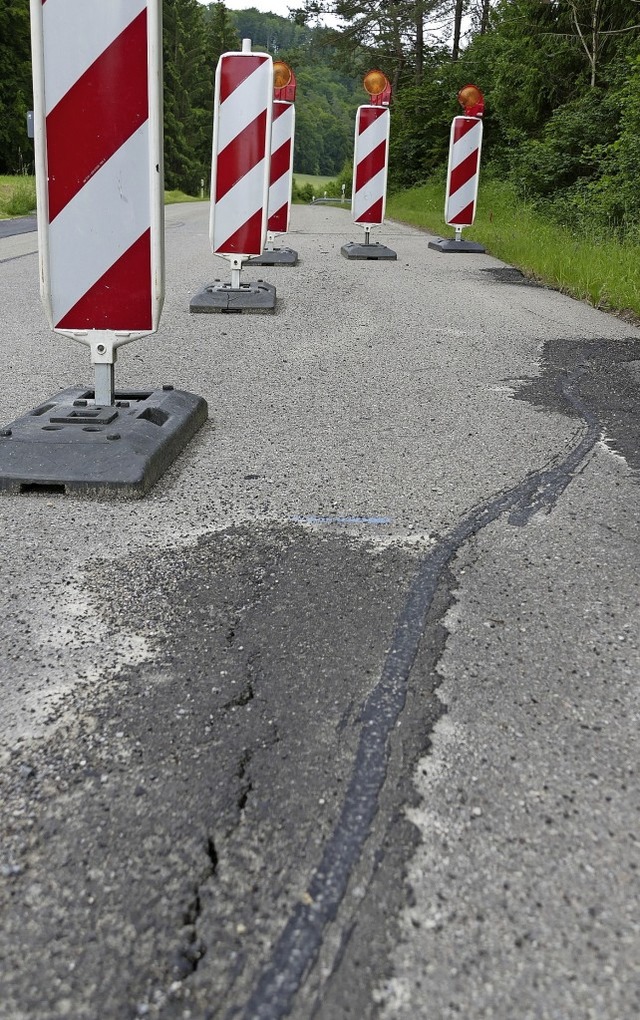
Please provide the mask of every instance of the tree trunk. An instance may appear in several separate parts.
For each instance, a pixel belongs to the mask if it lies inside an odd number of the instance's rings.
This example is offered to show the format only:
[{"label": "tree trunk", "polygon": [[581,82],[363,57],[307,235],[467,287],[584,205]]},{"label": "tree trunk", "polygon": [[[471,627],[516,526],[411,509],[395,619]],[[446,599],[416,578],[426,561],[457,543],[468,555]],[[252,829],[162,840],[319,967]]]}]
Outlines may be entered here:
[{"label": "tree trunk", "polygon": [[423,75],[424,57],[424,26],[423,22],[424,12],[424,5],[423,0],[417,0],[415,9],[416,29],[415,77],[417,86],[421,84]]},{"label": "tree trunk", "polygon": [[460,50],[461,26],[463,12],[463,6],[464,0],[456,0],[455,4],[453,37],[452,48],[452,60],[455,61],[459,58]]}]

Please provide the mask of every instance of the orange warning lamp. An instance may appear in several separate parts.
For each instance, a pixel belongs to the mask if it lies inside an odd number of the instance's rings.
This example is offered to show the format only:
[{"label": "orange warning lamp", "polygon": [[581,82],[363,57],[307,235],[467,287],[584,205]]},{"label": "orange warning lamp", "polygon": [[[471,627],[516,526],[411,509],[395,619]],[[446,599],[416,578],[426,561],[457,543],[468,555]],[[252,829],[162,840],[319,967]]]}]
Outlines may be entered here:
[{"label": "orange warning lamp", "polygon": [[369,95],[371,105],[389,105],[391,97],[391,86],[385,74],[378,70],[372,70],[366,74],[363,80],[363,84],[366,91]]},{"label": "orange warning lamp", "polygon": [[274,83],[274,99],[284,101],[291,102],[295,102],[296,81],[292,70],[284,61],[273,61]]},{"label": "orange warning lamp", "polygon": [[468,84],[459,91],[457,97],[458,101],[463,108],[466,115],[480,117],[484,114],[484,98],[483,94],[479,88],[472,84]]}]

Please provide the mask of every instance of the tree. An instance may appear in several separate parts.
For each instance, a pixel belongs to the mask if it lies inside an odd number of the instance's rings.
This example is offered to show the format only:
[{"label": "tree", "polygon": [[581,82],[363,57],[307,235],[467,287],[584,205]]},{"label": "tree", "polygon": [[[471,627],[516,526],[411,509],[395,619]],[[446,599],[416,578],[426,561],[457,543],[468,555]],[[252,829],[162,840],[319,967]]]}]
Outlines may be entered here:
[{"label": "tree", "polygon": [[632,32],[637,32],[640,28],[640,14],[636,0],[566,0],[570,12],[572,29],[587,58],[590,74],[590,84],[592,88],[596,87],[599,64],[605,50],[616,37]]},{"label": "tree", "polygon": [[31,169],[33,157],[33,145],[27,137],[26,120],[27,112],[33,108],[31,68],[29,0],[0,0],[0,172],[11,174]]}]

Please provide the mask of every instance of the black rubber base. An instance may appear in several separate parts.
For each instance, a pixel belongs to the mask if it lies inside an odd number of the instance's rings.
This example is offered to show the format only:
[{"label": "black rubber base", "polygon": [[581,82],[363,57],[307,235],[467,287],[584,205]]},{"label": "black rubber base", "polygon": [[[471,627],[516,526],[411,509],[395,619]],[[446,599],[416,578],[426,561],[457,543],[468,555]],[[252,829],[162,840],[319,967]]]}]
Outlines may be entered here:
[{"label": "black rubber base", "polygon": [[57,394],[46,402],[0,430],[0,491],[7,493],[68,493],[96,497],[141,497],[151,488],[207,419],[208,409],[203,397],[166,386],[159,390],[116,391],[114,406],[94,406],[94,391],[85,387],[72,387]]},{"label": "black rubber base", "polygon": [[486,249],[480,244],[475,242],[465,240],[445,239],[441,238],[436,241],[431,241],[427,244],[429,248],[445,253],[485,253]]},{"label": "black rubber base", "polygon": [[348,242],[341,247],[341,254],[348,259],[365,260],[397,260],[397,253],[386,246],[377,242],[367,244],[352,242]]},{"label": "black rubber base", "polygon": [[296,265],[298,261],[298,254],[295,250],[285,247],[272,250],[264,249],[262,256],[255,256],[247,260],[246,266],[261,266]]},{"label": "black rubber base", "polygon": [[274,286],[261,280],[240,285],[240,288],[232,288],[230,284],[217,280],[193,296],[190,305],[190,312],[194,313],[235,312],[274,312],[276,305],[276,290]]}]

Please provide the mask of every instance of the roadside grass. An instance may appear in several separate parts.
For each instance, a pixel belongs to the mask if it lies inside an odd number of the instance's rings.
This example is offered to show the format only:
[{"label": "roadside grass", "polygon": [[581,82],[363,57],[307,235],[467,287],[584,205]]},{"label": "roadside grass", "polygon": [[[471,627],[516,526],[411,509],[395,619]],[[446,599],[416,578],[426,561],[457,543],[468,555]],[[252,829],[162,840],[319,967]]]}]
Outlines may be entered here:
[{"label": "roadside grass", "polygon": [[[620,314],[637,322],[640,317],[640,245],[577,235],[545,218],[517,199],[510,187],[493,179],[480,184],[476,219],[473,227],[464,230],[463,237],[482,243],[490,254],[518,268],[530,278],[590,303],[597,308]],[[439,236],[454,237],[454,230],[443,222],[444,182],[434,182],[389,196],[385,213],[388,217],[422,228]]]},{"label": "roadside grass", "polygon": [[[0,175],[0,218],[8,218],[32,214],[35,210],[36,204],[35,177],[23,175]],[[165,204],[201,201],[196,197],[190,196],[179,190],[165,191]]]},{"label": "roadside grass", "polygon": [[332,181],[335,180],[335,176],[325,176],[294,173],[294,186],[296,185],[301,188],[308,184],[315,190],[322,189]]},{"label": "roadside grass", "polygon": [[35,211],[36,203],[35,177],[27,175],[0,175],[0,218],[29,215]]},{"label": "roadside grass", "polygon": [[205,193],[204,198],[188,195],[180,190],[165,191],[164,196],[165,204],[172,204],[203,201],[204,200],[208,200],[208,193]]}]

